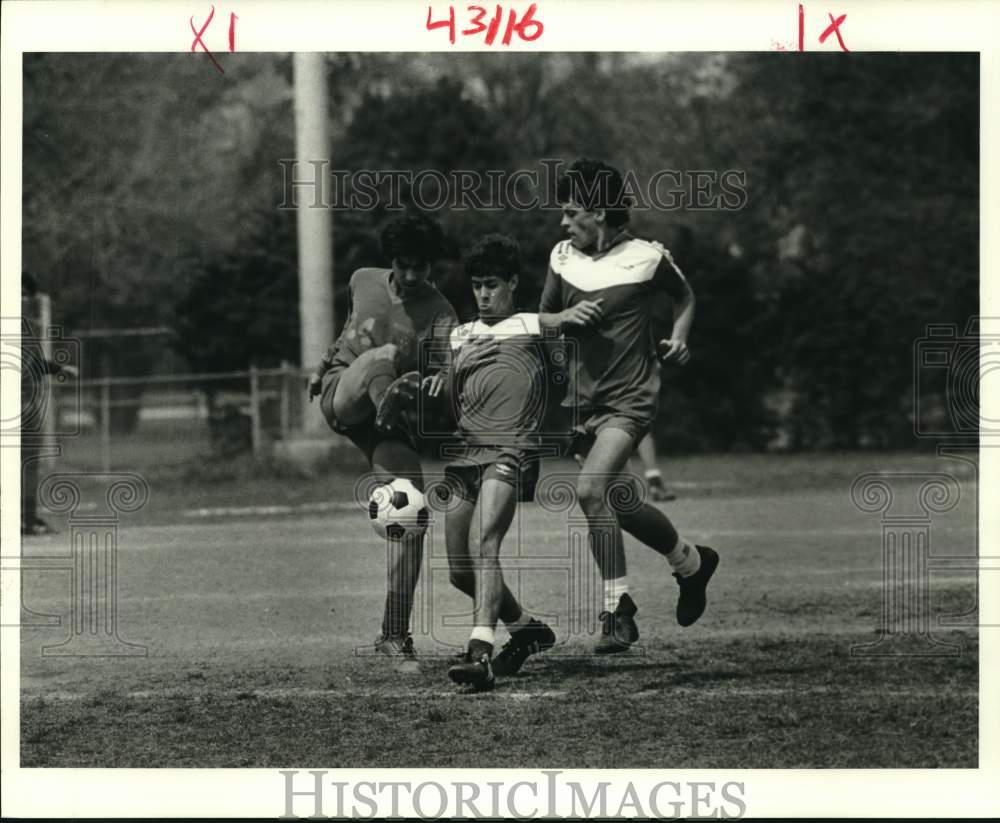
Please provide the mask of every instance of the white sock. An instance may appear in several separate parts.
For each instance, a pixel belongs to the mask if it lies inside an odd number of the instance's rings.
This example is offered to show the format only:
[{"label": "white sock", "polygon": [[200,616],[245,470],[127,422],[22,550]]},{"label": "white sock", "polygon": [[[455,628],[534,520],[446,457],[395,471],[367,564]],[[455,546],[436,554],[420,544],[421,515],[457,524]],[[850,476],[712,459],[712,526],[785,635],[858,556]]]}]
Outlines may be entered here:
[{"label": "white sock", "polygon": [[520,617],[515,621],[505,624],[509,632],[512,634],[516,631],[527,627],[531,621],[531,617],[527,612],[522,610]]},{"label": "white sock", "polygon": [[628,586],[627,577],[623,576],[615,579],[604,580],[604,609],[609,612],[614,612],[618,604],[620,597],[628,592]]},{"label": "white sock", "polygon": [[657,468],[653,468],[651,469],[647,469],[644,473],[645,478],[648,480],[657,479],[661,479],[661,471]]},{"label": "white sock", "polygon": [[700,568],[700,554],[694,546],[688,543],[682,538],[678,536],[678,541],[674,548],[665,556],[673,569],[682,577],[689,577],[697,573]]},{"label": "white sock", "polygon": [[475,626],[470,636],[470,640],[476,640],[487,643],[494,647],[495,643],[495,629],[487,626]]}]

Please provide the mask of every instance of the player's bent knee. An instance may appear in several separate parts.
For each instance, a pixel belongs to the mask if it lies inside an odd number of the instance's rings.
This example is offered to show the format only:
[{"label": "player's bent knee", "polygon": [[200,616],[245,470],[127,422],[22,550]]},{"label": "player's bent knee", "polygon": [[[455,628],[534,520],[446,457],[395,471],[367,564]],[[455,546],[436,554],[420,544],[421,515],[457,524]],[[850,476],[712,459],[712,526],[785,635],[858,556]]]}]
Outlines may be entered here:
[{"label": "player's bent knee", "polygon": [[384,360],[391,360],[395,362],[399,356],[399,349],[397,345],[392,343],[389,343],[372,350],[372,354],[375,359]]},{"label": "player's bent knee", "polygon": [[479,549],[478,553],[480,558],[487,559],[498,559],[499,557],[502,538],[498,538],[494,536],[484,536],[479,545]]},{"label": "player's bent knee", "polygon": [[581,478],[577,488],[577,494],[579,505],[585,514],[602,514],[605,510],[605,484],[597,479]]}]

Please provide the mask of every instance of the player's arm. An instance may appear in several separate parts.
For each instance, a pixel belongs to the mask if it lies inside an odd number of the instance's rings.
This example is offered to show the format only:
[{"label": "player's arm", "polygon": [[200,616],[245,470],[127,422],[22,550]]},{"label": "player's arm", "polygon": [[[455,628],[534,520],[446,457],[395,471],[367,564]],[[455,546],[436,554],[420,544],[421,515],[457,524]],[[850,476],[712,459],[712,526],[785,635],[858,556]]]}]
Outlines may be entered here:
[{"label": "player's arm", "polygon": [[425,357],[421,357],[424,368],[421,384],[427,395],[433,398],[441,397],[447,391],[456,347],[458,324],[457,318],[452,310],[441,315],[434,321],[430,338],[430,347]]},{"label": "player's arm", "polygon": [[668,293],[673,301],[673,326],[670,338],[661,340],[658,345],[658,355],[662,362],[675,362],[683,366],[690,358],[690,353],[687,347],[687,341],[693,322],[695,311],[695,297],[690,285],[679,268],[674,262],[668,251],[664,250],[663,255],[654,277],[654,285]]},{"label": "player's arm", "polygon": [[461,385],[471,372],[480,367],[495,362],[499,347],[498,341],[494,338],[486,336],[467,337],[457,329],[451,335],[451,357],[447,368],[429,377],[424,378],[423,386],[430,397],[455,397],[460,390]]}]

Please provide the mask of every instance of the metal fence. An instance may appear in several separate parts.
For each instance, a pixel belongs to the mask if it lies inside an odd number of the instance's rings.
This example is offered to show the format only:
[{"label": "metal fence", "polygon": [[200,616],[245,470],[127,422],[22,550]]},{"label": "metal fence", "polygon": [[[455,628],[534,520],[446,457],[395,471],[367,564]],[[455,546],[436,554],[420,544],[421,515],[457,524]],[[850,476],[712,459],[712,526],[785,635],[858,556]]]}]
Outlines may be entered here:
[{"label": "metal fence", "polygon": [[305,372],[287,363],[279,368],[211,373],[96,378],[52,382],[50,415],[54,432],[70,462],[82,467],[109,470],[145,468],[158,464],[182,462],[197,457],[248,453],[258,460],[266,458],[275,440],[287,439],[300,429],[308,406],[305,390]]}]

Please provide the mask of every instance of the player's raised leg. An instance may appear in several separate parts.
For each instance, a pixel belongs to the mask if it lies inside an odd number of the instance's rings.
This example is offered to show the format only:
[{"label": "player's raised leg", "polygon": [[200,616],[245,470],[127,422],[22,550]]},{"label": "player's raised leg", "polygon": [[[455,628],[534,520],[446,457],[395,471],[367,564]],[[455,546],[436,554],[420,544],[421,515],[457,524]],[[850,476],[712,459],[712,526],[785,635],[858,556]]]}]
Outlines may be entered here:
[{"label": "player's raised leg", "polygon": [[328,422],[334,419],[344,426],[356,425],[374,417],[377,408],[398,376],[399,360],[399,351],[396,345],[390,343],[363,352],[333,380],[334,375],[331,371],[324,383],[324,389],[321,401],[321,408]]},{"label": "player's raised leg", "polygon": [[[387,591],[385,601],[381,635],[376,645],[381,653],[398,658],[397,669],[404,673],[419,673],[409,628],[415,590],[419,579],[423,553],[424,534],[408,536],[398,541],[387,541],[388,551]],[[409,445],[401,440],[391,438],[382,440],[375,446],[372,457],[372,471],[378,478],[387,482],[395,478],[408,478],[417,488],[423,490],[423,478],[418,456]]]},{"label": "player's raised leg", "polygon": [[[690,626],[702,615],[707,604],[706,588],[719,562],[718,553],[710,547],[691,544],[679,534],[670,520],[660,509],[647,502],[638,507],[633,505],[623,506],[616,512],[621,528],[641,542],[666,558],[679,585],[680,591],[676,609],[676,620],[682,626]],[[640,499],[641,491],[634,477],[623,475],[621,482],[635,485],[632,494],[620,496],[624,498]],[[617,496],[611,495],[612,506]]]}]

